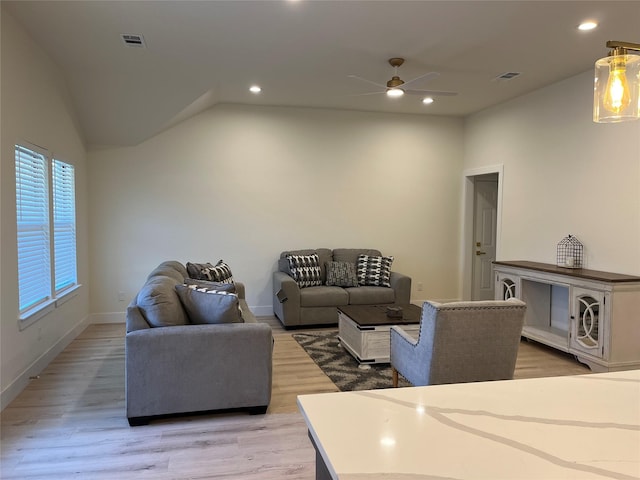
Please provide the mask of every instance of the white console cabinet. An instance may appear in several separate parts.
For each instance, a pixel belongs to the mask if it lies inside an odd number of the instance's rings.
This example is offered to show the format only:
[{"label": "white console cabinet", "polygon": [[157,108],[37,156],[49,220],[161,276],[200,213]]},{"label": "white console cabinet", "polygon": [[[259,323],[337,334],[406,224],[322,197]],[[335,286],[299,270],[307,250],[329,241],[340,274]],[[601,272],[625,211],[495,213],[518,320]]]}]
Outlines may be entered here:
[{"label": "white console cabinet", "polygon": [[570,269],[542,263],[523,261],[495,261],[494,265],[496,299],[518,298],[528,304],[522,336],[575,355],[578,360],[586,364],[594,371],[599,372],[640,368],[640,277],[583,269]]}]

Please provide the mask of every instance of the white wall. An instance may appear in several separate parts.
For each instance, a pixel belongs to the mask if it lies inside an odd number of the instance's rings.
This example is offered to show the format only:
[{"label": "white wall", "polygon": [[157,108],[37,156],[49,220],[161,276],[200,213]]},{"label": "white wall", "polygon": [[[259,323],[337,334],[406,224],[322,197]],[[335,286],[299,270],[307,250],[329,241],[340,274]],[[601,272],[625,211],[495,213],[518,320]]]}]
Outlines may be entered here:
[{"label": "white wall", "polygon": [[555,263],[557,243],[567,234],[573,234],[585,245],[586,268],[640,275],[640,122],[613,124],[596,124],[592,122],[593,72],[579,75],[467,118],[464,133],[465,156],[464,169],[472,169],[487,165],[504,164],[502,235],[498,260],[526,260]]},{"label": "white wall", "polygon": [[[54,65],[11,16],[3,10],[1,37],[1,191],[1,284],[2,288],[0,312],[1,404],[3,408],[26,384],[30,375],[36,374],[88,324],[88,251],[86,171],[86,153],[71,110],[68,106],[68,97],[59,73]],[[58,158],[75,166],[76,176],[78,275],[83,286],[75,297],[21,332],[18,325],[18,312],[15,177],[14,145],[26,141],[47,148]]]},{"label": "white wall", "polygon": [[[122,313],[151,270],[163,260],[229,262],[236,279],[246,283],[248,304],[256,314],[272,314],[271,278],[280,252],[287,249],[354,247],[376,248],[395,257],[393,269],[413,276],[414,298],[457,298],[457,247],[462,157],[462,121],[458,119],[327,110],[219,105],[135,147],[89,152],[92,265],[91,311],[100,319],[122,318]],[[423,292],[416,292],[417,281],[425,284]],[[124,301],[118,301],[118,292],[124,292]]]}]

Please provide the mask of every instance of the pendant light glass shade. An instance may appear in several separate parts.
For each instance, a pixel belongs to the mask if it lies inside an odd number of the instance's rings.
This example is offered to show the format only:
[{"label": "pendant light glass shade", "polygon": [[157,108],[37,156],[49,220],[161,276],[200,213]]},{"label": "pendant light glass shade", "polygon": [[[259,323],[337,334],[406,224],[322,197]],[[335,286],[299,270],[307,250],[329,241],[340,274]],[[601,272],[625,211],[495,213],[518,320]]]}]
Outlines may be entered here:
[{"label": "pendant light glass shade", "polygon": [[[615,49],[610,56],[597,60],[595,65],[593,121],[599,123],[613,123],[625,121],[636,120],[640,118],[640,56],[627,54],[623,49]],[[625,53],[618,54],[620,50]]]}]

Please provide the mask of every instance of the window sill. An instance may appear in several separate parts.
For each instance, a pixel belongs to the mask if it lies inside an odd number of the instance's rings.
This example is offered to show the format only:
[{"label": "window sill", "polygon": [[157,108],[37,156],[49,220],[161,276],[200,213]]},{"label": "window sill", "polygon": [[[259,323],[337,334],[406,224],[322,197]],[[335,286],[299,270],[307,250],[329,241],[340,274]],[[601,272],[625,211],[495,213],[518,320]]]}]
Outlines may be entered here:
[{"label": "window sill", "polygon": [[27,311],[20,315],[18,324],[20,332],[38,321],[73,298],[77,296],[82,285],[78,284],[64,291],[59,297],[50,300],[39,305],[35,308]]}]

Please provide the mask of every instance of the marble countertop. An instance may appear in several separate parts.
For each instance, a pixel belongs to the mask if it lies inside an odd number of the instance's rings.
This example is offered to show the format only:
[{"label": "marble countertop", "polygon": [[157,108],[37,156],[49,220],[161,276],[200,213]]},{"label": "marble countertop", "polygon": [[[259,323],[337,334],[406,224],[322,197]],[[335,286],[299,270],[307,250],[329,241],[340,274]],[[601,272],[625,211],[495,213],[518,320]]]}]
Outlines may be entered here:
[{"label": "marble countertop", "polygon": [[560,377],[320,394],[298,396],[298,403],[317,448],[333,478],[344,480],[379,479],[493,479],[640,479],[640,370]]}]

